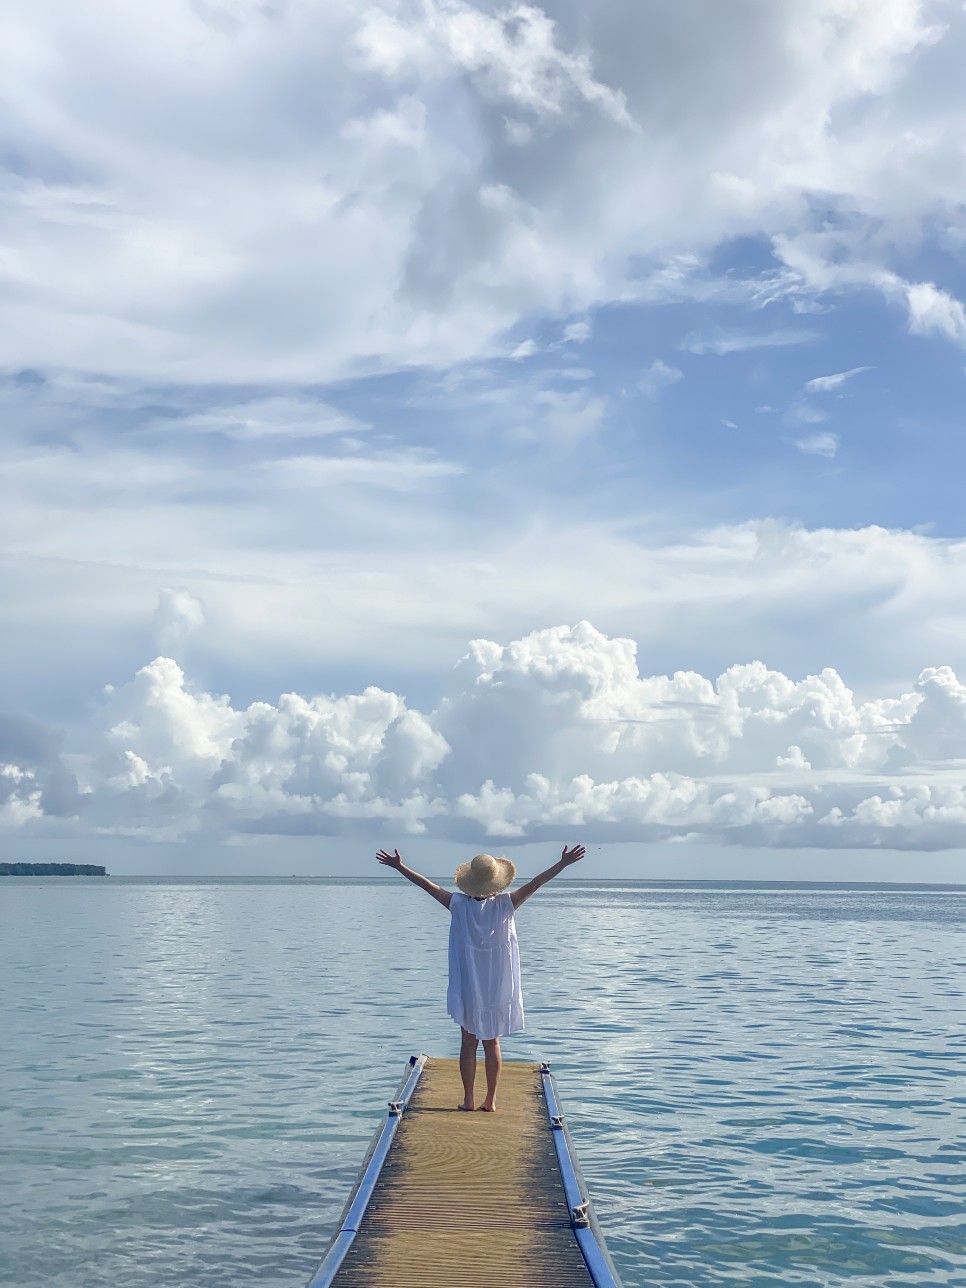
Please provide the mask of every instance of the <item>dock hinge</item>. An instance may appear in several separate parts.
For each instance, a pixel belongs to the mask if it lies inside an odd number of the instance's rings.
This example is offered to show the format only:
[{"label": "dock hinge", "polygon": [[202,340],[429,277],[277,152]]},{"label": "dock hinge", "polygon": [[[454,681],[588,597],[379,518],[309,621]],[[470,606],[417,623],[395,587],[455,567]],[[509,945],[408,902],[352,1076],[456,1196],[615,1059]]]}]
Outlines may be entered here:
[{"label": "dock hinge", "polygon": [[561,1114],[553,1114],[551,1117],[551,1125],[553,1129],[563,1129],[564,1123],[564,1116]]},{"label": "dock hinge", "polygon": [[404,1106],[402,1102],[398,1101],[390,1101],[388,1104],[389,1117],[401,1117],[404,1110]]},{"label": "dock hinge", "polygon": [[586,1201],[572,1208],[571,1213],[571,1217],[572,1225],[576,1228],[585,1228],[589,1226],[589,1203]]}]

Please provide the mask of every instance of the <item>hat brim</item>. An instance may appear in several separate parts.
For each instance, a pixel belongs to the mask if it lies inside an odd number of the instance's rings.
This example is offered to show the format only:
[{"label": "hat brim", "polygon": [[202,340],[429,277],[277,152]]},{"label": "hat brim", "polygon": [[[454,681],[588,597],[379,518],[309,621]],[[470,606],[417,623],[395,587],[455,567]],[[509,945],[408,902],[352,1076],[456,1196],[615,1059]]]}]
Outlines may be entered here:
[{"label": "hat brim", "polygon": [[502,892],[508,888],[516,876],[516,866],[511,860],[504,858],[495,858],[500,870],[493,880],[483,883],[472,880],[471,861],[459,865],[454,876],[455,883],[460,891],[472,897],[485,897]]}]

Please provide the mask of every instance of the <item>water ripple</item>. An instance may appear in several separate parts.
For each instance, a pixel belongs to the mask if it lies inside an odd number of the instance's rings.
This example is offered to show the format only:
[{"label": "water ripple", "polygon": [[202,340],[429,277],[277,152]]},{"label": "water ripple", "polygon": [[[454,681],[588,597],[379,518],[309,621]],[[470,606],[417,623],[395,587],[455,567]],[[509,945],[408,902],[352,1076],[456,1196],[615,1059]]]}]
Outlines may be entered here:
[{"label": "water ripple", "polygon": [[[966,1005],[961,984],[966,900],[959,891],[617,885],[547,888],[518,915],[529,1031],[504,1045],[507,1058],[552,1058],[581,1162],[626,1288],[638,1285],[966,1285]],[[383,1106],[412,1050],[454,1053],[454,1027],[443,1012],[446,915],[409,887],[314,881],[55,881],[5,883],[0,938],[5,1046],[0,1062],[0,1165],[6,1202],[0,1220],[0,1283],[18,1288],[189,1288],[253,1284],[302,1288],[329,1236]]]}]

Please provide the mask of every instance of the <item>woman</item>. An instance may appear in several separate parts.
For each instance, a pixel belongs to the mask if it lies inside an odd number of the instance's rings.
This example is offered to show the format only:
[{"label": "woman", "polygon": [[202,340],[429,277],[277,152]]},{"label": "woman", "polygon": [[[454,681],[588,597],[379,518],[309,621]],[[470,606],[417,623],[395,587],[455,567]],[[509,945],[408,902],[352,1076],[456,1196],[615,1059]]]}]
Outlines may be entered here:
[{"label": "woman", "polygon": [[514,912],[541,886],[585,855],[584,847],[579,845],[569,849],[565,846],[559,861],[511,893],[507,892],[517,870],[509,859],[480,854],[457,868],[455,875],[456,892],[447,891],[405,865],[398,851],[380,851],[376,856],[380,864],[391,867],[432,896],[451,912],[447,1012],[461,1027],[460,1068],[465,1097],[458,1109],[474,1111],[478,1043],[483,1042],[487,1094],[478,1109],[488,1112],[496,1111],[496,1092],[502,1063],[500,1036],[523,1030],[524,1016]]}]

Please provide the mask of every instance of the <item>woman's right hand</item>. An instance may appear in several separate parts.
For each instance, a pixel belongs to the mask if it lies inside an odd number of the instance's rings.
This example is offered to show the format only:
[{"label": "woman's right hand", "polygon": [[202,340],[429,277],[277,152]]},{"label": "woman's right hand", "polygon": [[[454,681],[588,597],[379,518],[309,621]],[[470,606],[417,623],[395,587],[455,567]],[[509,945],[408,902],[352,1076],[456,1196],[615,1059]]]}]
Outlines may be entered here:
[{"label": "woman's right hand", "polygon": [[561,861],[564,865],[568,865],[575,863],[584,857],[585,853],[585,847],[578,845],[569,850],[565,845],[561,857]]},{"label": "woman's right hand", "polygon": [[401,867],[402,863],[401,857],[397,848],[391,855],[386,851],[379,851],[376,856],[379,863],[397,870]]}]

